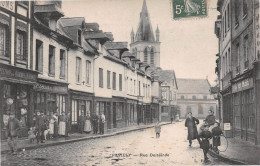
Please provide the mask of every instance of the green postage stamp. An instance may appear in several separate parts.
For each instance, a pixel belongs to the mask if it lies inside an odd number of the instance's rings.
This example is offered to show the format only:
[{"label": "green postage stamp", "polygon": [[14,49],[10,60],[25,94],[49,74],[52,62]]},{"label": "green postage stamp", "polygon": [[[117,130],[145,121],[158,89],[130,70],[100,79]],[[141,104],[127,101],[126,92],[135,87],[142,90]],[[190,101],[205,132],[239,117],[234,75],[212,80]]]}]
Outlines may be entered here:
[{"label": "green postage stamp", "polygon": [[173,10],[173,18],[176,19],[180,18],[197,17],[203,17],[207,16],[207,0],[172,0]]}]

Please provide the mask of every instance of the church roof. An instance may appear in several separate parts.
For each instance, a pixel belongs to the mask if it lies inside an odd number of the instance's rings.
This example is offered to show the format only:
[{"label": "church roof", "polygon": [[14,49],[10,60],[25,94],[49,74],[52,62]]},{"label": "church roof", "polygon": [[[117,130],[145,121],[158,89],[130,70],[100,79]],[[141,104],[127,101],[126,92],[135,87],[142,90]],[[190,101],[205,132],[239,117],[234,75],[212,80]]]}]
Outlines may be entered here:
[{"label": "church roof", "polygon": [[179,94],[183,93],[192,94],[210,94],[210,85],[207,79],[177,79],[178,87],[178,92]]},{"label": "church roof", "polygon": [[135,41],[147,41],[154,42],[155,40],[153,31],[149,15],[146,3],[146,0],[144,0],[143,3],[142,10],[140,14],[140,19],[138,27],[135,38]]}]

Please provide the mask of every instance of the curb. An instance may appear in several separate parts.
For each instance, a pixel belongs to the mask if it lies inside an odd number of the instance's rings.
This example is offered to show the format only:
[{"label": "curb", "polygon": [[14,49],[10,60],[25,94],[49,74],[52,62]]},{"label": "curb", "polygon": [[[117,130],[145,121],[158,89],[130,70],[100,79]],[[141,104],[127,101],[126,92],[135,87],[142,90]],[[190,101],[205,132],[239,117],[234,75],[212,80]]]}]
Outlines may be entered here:
[{"label": "curb", "polygon": [[[113,136],[120,135],[126,133],[135,131],[140,130],[151,128],[153,128],[155,124],[151,126],[141,127],[143,128],[138,128],[127,130],[119,131],[109,134],[93,136],[88,137],[76,138],[68,140],[64,140],[57,142],[55,142],[47,144],[37,144],[39,145],[24,148],[22,147],[17,149],[17,151],[22,151],[23,149],[27,150],[31,150],[34,149],[47,147],[59,145],[75,142],[83,141],[86,140],[102,138]],[[9,150],[4,150],[0,152],[2,153],[0,154],[5,154],[11,151]],[[176,123],[172,123],[168,122],[170,123],[161,124],[161,126],[167,125],[170,124],[174,124]]]},{"label": "curb", "polygon": [[217,157],[224,161],[230,162],[230,163],[238,165],[252,165],[249,163],[245,162],[234,159],[232,159],[227,156],[219,154],[216,153],[211,150],[209,150],[208,153],[213,157]]}]

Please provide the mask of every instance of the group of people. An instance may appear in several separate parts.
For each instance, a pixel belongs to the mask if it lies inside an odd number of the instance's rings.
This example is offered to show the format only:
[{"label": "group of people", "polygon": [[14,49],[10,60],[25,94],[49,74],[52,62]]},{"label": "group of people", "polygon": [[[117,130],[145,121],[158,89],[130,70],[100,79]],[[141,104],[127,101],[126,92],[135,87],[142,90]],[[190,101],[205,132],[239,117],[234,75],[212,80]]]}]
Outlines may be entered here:
[{"label": "group of people", "polygon": [[[193,117],[191,112],[188,113],[188,117],[185,122],[185,127],[189,128],[188,129],[188,135],[187,139],[189,140],[189,146],[193,145],[192,144],[192,140],[197,139],[200,145],[200,148],[203,149],[204,156],[204,160],[207,161],[208,159],[207,154],[210,147],[212,146],[213,150],[217,152],[218,152],[218,146],[220,146],[220,136],[222,133],[222,131],[218,123],[215,118],[214,113],[212,110],[209,110],[209,115],[208,115],[199,129],[199,131],[198,133],[197,126],[199,124],[199,120],[197,118]],[[210,144],[210,139],[213,138],[212,140],[213,142],[214,143]]]},{"label": "group of people", "polygon": [[84,116],[84,111],[82,111],[80,117],[79,115],[78,123],[78,127],[79,133],[84,133],[82,132],[89,133],[93,130],[93,133],[96,134],[104,134],[104,133],[105,115],[103,113],[99,115],[97,113],[92,116],[91,117],[89,112],[88,111],[86,116]]}]

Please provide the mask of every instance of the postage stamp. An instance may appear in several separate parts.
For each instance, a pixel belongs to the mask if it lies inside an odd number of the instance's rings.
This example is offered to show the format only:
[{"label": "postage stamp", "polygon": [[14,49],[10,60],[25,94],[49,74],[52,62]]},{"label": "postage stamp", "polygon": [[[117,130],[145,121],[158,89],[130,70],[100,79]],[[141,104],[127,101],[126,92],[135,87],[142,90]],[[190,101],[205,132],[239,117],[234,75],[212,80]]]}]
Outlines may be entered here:
[{"label": "postage stamp", "polygon": [[172,0],[173,10],[173,18],[176,19],[192,17],[206,17],[207,15],[207,4],[206,0]]}]

